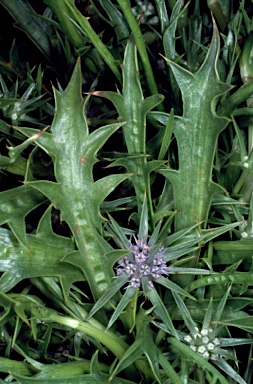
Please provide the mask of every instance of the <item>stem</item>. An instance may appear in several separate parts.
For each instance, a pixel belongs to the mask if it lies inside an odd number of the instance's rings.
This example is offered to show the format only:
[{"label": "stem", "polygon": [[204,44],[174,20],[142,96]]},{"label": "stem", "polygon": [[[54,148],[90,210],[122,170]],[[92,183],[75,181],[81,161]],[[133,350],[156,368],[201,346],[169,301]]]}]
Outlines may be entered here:
[{"label": "stem", "polygon": [[116,336],[111,332],[103,330],[94,326],[94,325],[87,322],[82,322],[78,320],[69,317],[61,316],[55,313],[51,312],[49,316],[48,320],[68,326],[73,329],[80,331],[102,343],[104,345],[118,358],[121,358],[124,354],[128,346],[125,342]]},{"label": "stem", "polygon": [[[106,331],[106,329],[99,324],[98,326],[93,325],[97,321],[93,319],[93,324],[89,322],[85,322],[74,319],[70,317],[62,316],[50,309],[43,307],[39,308],[33,308],[33,315],[37,318],[43,321],[48,322],[54,322],[58,324],[62,324],[75,330],[82,332],[100,342],[106,347],[120,360],[124,356],[130,346],[120,338],[110,331]],[[154,379],[154,374],[149,366],[146,361],[140,360],[135,361],[135,366],[143,373],[144,373],[151,378]],[[136,372],[129,366],[128,369],[130,374]]]}]

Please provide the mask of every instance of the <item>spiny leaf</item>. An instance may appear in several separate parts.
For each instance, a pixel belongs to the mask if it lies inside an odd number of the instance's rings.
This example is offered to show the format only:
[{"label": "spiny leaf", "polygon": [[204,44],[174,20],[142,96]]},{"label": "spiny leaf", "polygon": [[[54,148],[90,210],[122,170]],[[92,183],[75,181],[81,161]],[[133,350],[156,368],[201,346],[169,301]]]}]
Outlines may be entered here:
[{"label": "spiny leaf", "polygon": [[0,225],[8,223],[13,232],[20,243],[27,247],[26,233],[25,224],[25,219],[26,215],[37,207],[45,201],[45,197],[40,193],[36,191],[32,191],[30,188],[25,185],[9,190],[0,193]]},{"label": "spiny leaf", "polygon": [[217,29],[215,23],[213,26],[213,38],[205,59],[202,65],[196,74],[193,74],[176,64],[169,61],[169,64],[177,80],[182,93],[184,104],[183,117],[180,119],[175,119],[175,133],[178,145],[179,159],[179,169],[177,173],[172,174],[168,171],[168,177],[173,183],[175,203],[175,209],[179,212],[176,216],[176,230],[181,229],[206,219],[209,211],[212,196],[216,190],[211,180],[214,152],[218,134],[225,128],[228,123],[228,119],[217,116],[215,109],[218,99],[221,95],[230,90],[231,86],[220,81],[216,68],[216,64],[219,53],[219,38]]},{"label": "spiny leaf", "polygon": [[152,204],[150,191],[149,172],[147,168],[146,149],[145,145],[146,137],[146,116],[148,112],[156,106],[160,104],[163,99],[163,95],[154,95],[144,99],[141,88],[138,73],[138,69],[137,52],[135,44],[132,38],[128,41],[124,55],[123,70],[123,83],[122,94],[103,91],[96,91],[91,94],[104,97],[113,102],[118,112],[120,121],[127,122],[123,127],[124,139],[126,143],[128,154],[136,156],[135,158],[126,158],[123,163],[128,172],[133,174],[131,180],[135,189],[139,214],[141,211],[145,192],[147,195],[150,219],[152,220]]},{"label": "spiny leaf", "polygon": [[[100,205],[105,197],[115,189],[117,185],[129,176],[128,174],[120,175],[111,175],[93,182],[93,166],[97,161],[96,154],[108,139],[123,123],[118,123],[105,126],[98,129],[89,134],[87,121],[84,115],[84,101],[81,94],[82,79],[81,75],[80,60],[78,60],[67,88],[62,92],[54,90],[56,105],[56,109],[50,136],[42,135],[36,142],[50,154],[54,162],[56,182],[46,181],[47,180],[30,182],[29,185],[43,193],[60,209],[62,218],[67,222],[74,236],[79,253],[75,253],[75,258],[73,264],[77,266],[77,257],[80,256],[79,266],[83,271],[92,291],[94,298],[98,299],[110,285],[113,273],[104,256],[111,248],[107,242],[102,238],[102,224],[104,220],[100,212]],[[69,255],[65,260],[71,263]],[[32,131],[23,130],[27,135]]]},{"label": "spiny leaf", "polygon": [[0,281],[1,291],[6,292],[14,287],[17,283],[26,278],[42,276],[56,276],[60,277],[64,288],[65,297],[67,297],[69,289],[72,283],[76,281],[80,281],[84,280],[84,276],[80,270],[63,262],[64,256],[74,250],[75,246],[71,239],[54,234],[51,228],[51,206],[42,218],[38,227],[36,235],[32,234],[27,235],[26,248],[19,244],[11,232],[6,229],[2,228],[0,240],[2,244],[1,246],[0,271],[5,272],[1,277]]}]

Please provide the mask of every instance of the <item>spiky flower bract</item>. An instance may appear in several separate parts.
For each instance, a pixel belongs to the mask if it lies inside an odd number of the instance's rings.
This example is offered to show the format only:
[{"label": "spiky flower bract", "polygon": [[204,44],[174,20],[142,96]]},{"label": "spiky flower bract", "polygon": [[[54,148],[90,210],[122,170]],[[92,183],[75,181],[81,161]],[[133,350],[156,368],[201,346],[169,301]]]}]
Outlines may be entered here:
[{"label": "spiky flower bract", "polygon": [[114,281],[109,289],[94,305],[89,315],[89,319],[106,304],[110,303],[113,298],[117,295],[122,295],[109,321],[108,328],[112,326],[115,321],[119,317],[135,295],[139,295],[140,290],[155,308],[155,313],[164,323],[171,334],[176,336],[176,333],[168,312],[165,308],[162,300],[156,289],[156,284],[160,285],[185,297],[194,299],[188,292],[170,280],[168,275],[181,273],[184,274],[197,274],[208,275],[212,272],[210,270],[189,268],[180,268],[173,264],[182,256],[192,251],[200,241],[200,237],[196,235],[189,240],[188,236],[184,237],[192,228],[177,233],[170,236],[166,236],[166,239],[160,239],[160,233],[161,221],[157,224],[152,234],[148,234],[148,212],[146,199],[144,199],[138,232],[136,233],[122,227],[109,214],[110,220],[107,229],[115,243],[122,249],[109,252],[108,257],[115,258],[114,267],[116,275]]}]

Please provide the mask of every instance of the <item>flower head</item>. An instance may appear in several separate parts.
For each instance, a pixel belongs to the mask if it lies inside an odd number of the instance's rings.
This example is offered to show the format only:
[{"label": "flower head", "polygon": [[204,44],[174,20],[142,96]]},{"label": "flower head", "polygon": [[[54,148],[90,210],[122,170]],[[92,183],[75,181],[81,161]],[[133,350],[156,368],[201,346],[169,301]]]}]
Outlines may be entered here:
[{"label": "flower head", "polygon": [[195,329],[197,333],[195,334],[193,339],[190,335],[186,335],[183,339],[190,347],[190,348],[198,353],[207,360],[209,359],[214,360],[218,360],[219,356],[215,351],[215,347],[220,347],[220,340],[216,337],[213,336],[213,332],[212,328],[203,328],[200,332],[197,327]]},{"label": "flower head", "polygon": [[148,281],[148,286],[150,290],[153,288],[153,281],[164,275],[168,275],[168,268],[164,260],[163,253],[164,251],[162,247],[155,253],[152,258],[151,252],[154,247],[148,245],[146,239],[140,239],[133,236],[134,242],[130,241],[129,249],[131,252],[130,254],[119,259],[116,269],[117,276],[121,275],[122,273],[126,273],[129,277],[129,287],[139,288],[141,285],[141,278],[147,275]]}]

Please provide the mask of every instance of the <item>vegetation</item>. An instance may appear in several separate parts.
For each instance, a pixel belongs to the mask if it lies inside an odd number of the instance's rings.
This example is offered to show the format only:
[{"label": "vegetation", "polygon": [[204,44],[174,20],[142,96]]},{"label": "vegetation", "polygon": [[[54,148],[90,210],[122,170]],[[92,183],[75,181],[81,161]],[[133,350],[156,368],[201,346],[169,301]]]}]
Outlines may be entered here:
[{"label": "vegetation", "polygon": [[1,13],[0,102],[0,226],[0,382],[50,384],[133,383],[186,384],[250,384],[252,380],[253,286],[253,175],[253,81],[253,5],[251,1],[148,0],[46,0],[39,2],[28,0],[0,0]]}]

